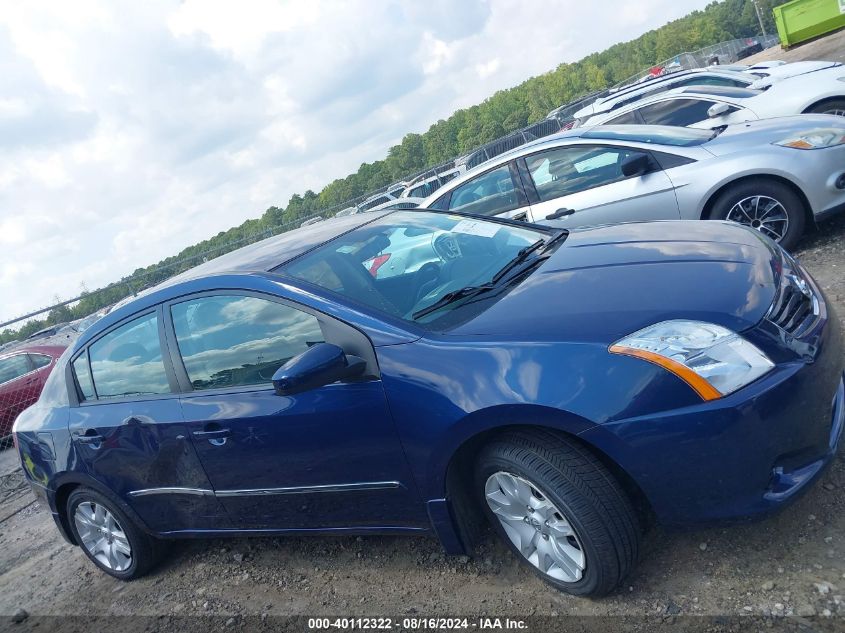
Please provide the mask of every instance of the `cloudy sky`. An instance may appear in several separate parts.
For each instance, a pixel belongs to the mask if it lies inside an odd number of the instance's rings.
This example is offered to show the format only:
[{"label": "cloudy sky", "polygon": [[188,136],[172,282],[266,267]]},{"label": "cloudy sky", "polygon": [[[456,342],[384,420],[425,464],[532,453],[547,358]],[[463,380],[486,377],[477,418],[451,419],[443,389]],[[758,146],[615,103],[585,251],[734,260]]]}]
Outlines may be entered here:
[{"label": "cloudy sky", "polygon": [[408,132],[424,132],[431,124],[502,89],[623,40],[627,40],[707,4],[708,0],[409,0],[171,1],[117,2],[113,0],[60,2],[0,0],[0,321],[78,294],[83,284],[91,290],[261,213],[271,205],[283,206],[292,194],[322,186],[355,170],[361,162],[379,159]]}]

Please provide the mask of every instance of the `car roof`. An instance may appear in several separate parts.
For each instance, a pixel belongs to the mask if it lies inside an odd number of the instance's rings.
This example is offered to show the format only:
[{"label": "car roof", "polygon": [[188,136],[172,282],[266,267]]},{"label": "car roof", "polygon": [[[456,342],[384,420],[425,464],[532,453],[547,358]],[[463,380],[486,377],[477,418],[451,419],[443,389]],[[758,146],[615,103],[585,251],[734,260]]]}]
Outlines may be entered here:
[{"label": "car roof", "polygon": [[67,347],[52,345],[21,345],[0,352],[0,359],[23,353],[41,353],[55,358],[61,355]]},{"label": "car roof", "polygon": [[717,67],[708,67],[706,68],[698,68],[674,72],[652,79],[631,85],[612,93],[605,97],[598,100],[595,105],[604,105],[612,102],[619,98],[631,95],[641,91],[648,91],[651,87],[658,86],[671,81],[697,75],[706,74],[745,79],[751,82],[755,79],[744,72],[728,69],[720,69]]}]

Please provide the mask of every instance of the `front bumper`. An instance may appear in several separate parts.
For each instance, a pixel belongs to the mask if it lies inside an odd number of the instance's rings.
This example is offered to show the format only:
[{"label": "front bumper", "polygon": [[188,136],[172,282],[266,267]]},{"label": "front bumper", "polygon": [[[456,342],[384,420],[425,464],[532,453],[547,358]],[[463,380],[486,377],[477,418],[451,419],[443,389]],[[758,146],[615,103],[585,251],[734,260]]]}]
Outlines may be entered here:
[{"label": "front bumper", "polygon": [[705,523],[751,519],[777,510],[806,490],[834,457],[842,439],[845,414],[845,379],[843,375],[843,345],[838,319],[831,312],[812,331],[812,356],[777,364],[774,370],[754,383],[722,399],[653,416],[618,421],[595,427],[581,434],[582,438],[606,454],[633,478],[648,499],[660,523],[669,526],[688,526]]}]

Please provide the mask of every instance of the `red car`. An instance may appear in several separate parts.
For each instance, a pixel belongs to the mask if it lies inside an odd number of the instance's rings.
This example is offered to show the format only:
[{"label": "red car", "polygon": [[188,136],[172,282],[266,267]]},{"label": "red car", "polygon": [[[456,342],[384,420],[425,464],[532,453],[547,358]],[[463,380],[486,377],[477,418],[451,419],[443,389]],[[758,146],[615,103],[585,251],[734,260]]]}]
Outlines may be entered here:
[{"label": "red car", "polygon": [[18,348],[0,355],[0,446],[11,434],[12,426],[16,418],[22,411],[36,402],[41,392],[47,377],[53,369],[56,360],[66,349],[60,346],[27,346]]}]

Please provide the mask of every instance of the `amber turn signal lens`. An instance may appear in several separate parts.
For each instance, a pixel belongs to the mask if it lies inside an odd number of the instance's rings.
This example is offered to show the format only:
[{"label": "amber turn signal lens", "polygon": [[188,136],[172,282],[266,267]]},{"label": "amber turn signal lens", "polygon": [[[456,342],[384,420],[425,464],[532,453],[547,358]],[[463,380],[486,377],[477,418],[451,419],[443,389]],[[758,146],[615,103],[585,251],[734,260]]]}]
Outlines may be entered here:
[{"label": "amber turn signal lens", "polygon": [[703,400],[708,401],[720,398],[722,394],[703,378],[683,364],[653,352],[621,345],[613,345],[609,348],[610,352],[639,358],[658,365],[674,374],[689,385]]}]

